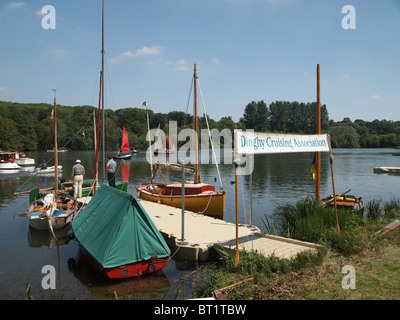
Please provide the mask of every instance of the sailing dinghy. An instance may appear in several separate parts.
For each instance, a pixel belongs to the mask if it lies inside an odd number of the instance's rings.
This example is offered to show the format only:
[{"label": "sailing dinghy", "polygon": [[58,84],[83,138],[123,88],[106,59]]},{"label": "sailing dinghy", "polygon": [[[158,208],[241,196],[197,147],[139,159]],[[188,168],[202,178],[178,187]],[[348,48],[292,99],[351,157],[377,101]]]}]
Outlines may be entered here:
[{"label": "sailing dinghy", "polygon": [[170,250],[162,236],[145,210],[134,196],[103,184],[97,191],[89,203],[72,221],[72,229],[83,250],[82,251],[94,267],[109,278],[120,278],[135,277],[153,272],[162,268],[166,265],[170,254]]},{"label": "sailing dinghy", "polygon": [[[198,165],[198,143],[195,143],[195,155],[196,157],[194,171],[194,180],[184,182],[184,206],[186,210],[222,219],[224,214],[225,200],[226,195],[225,191],[217,191],[214,185],[201,182]],[[161,203],[170,206],[182,208],[182,182],[168,183],[167,182],[161,172],[160,168],[162,164],[158,162],[151,178],[150,183],[137,186],[138,197],[144,200]],[[197,73],[195,64],[193,77],[194,89],[194,111],[195,131],[198,132],[197,115]],[[154,179],[157,172],[159,171],[165,183],[154,183]]]},{"label": "sailing dinghy", "polygon": [[114,159],[119,160],[130,160],[131,158],[131,154],[129,146],[129,143],[128,134],[124,126],[123,127],[123,133],[121,147],[120,152],[119,150],[118,155],[113,157]]}]

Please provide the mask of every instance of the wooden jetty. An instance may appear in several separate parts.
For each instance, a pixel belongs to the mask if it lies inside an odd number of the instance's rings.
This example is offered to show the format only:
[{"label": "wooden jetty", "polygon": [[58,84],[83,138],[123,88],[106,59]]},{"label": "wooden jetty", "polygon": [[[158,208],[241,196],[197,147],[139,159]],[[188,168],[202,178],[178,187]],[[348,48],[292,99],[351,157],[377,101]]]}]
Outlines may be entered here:
[{"label": "wooden jetty", "polygon": [[[139,201],[163,236],[171,250],[176,258],[184,260],[203,262],[213,260],[219,255],[214,247],[220,246],[226,249],[235,249],[236,237],[236,225],[230,222],[196,213],[185,210],[183,226],[183,234],[184,238],[182,241],[182,209],[140,199]],[[239,250],[255,251],[265,256],[275,255],[280,258],[290,258],[301,252],[309,250],[316,251],[319,246],[315,244],[277,236],[262,234],[258,227],[244,224],[239,224],[238,228]],[[91,197],[78,198],[79,201],[86,203],[90,202]]]},{"label": "wooden jetty", "polygon": [[[256,233],[246,238],[239,239],[239,249],[247,251],[254,251],[267,257],[273,255],[279,258],[285,259],[289,259],[297,255],[298,253],[306,251],[312,251],[316,253],[319,245],[307,242],[277,236],[258,233]],[[231,249],[235,248],[235,240],[232,240],[219,244],[223,247],[227,249]]]},{"label": "wooden jetty", "polygon": [[[236,240],[236,224],[189,211],[185,211],[184,220],[184,239],[182,239],[182,216],[181,209],[143,200],[139,201],[163,236],[170,247],[174,252],[174,257],[186,260],[203,262],[215,259],[217,254],[215,246],[234,249]],[[240,224],[238,228],[239,232],[239,249],[248,250],[253,250],[266,256],[274,255],[283,258],[289,258],[296,255],[300,252],[307,250],[316,250],[317,245],[281,237],[261,234],[258,227],[248,225]]]}]

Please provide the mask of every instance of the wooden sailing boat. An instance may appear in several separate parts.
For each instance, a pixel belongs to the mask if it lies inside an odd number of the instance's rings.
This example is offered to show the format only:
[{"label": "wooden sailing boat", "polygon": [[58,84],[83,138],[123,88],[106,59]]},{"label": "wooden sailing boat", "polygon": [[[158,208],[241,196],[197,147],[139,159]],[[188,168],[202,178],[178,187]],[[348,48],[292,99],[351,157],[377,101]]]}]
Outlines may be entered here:
[{"label": "wooden sailing boat", "polygon": [[[53,233],[53,229],[59,229],[71,222],[74,217],[79,211],[81,206],[79,205],[78,201],[69,195],[58,191],[58,159],[57,152],[55,152],[55,164],[54,168],[55,182],[54,190],[50,193],[32,202],[29,206],[27,212],[27,216],[31,227],[38,230],[45,230],[50,229]],[[56,98],[54,94],[53,120],[54,118],[54,136],[55,150],[57,150],[57,133]]]},{"label": "wooden sailing boat", "polygon": [[[202,183],[200,179],[198,161],[198,142],[196,138],[195,149],[195,159],[194,181],[185,181],[184,186],[184,208],[189,211],[198,212],[207,215],[223,219],[226,191],[216,191],[213,185]],[[144,200],[162,203],[170,206],[182,208],[182,182],[177,182],[168,185],[163,175],[164,183],[153,183],[155,175],[158,171],[162,175],[160,168],[160,164],[156,164],[156,169],[153,173],[150,183],[137,186],[138,196]],[[194,69],[194,113],[196,137],[198,130],[197,115],[197,73],[195,64]]]},{"label": "wooden sailing boat", "polygon": [[123,134],[122,138],[121,149],[118,153],[118,155],[113,157],[114,159],[119,160],[130,160],[131,158],[131,154],[129,146],[129,141],[128,134],[124,126],[123,127]]},{"label": "wooden sailing boat", "polygon": [[133,195],[103,184],[88,204],[72,222],[73,231],[80,244],[82,253],[95,268],[108,278],[120,278],[137,277],[163,268],[168,262],[170,251],[161,234],[139,202]]}]

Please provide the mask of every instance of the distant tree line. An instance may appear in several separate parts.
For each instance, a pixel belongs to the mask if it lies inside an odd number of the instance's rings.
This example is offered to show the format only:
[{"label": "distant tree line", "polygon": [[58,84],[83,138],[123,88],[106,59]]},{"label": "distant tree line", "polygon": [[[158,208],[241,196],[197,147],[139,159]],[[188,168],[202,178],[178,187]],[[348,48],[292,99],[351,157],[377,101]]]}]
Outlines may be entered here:
[{"label": "distant tree line", "polygon": [[[243,116],[236,124],[231,116],[222,117],[219,121],[208,119],[210,128],[219,130],[228,129],[233,133],[235,125],[240,129],[252,129],[263,132],[312,134],[316,132],[316,102],[310,103],[279,101],[272,102],[269,106],[262,100],[257,102],[253,101],[245,106]],[[32,151],[37,150],[43,151],[53,147],[53,121],[50,116],[53,106],[49,104],[26,104],[0,101],[0,150]],[[333,147],[348,148],[372,148],[395,147],[400,146],[400,121],[376,120],[369,122],[357,119],[353,123],[348,117],[338,122],[329,119],[326,105],[321,105],[321,133],[330,132],[332,137]],[[94,150],[94,118],[97,124],[97,108],[90,106],[67,106],[57,105],[57,122],[58,146],[69,148],[73,150]],[[147,123],[146,108],[122,108],[117,110],[105,109],[105,150],[119,150],[122,138],[122,126],[126,128],[129,136],[130,146],[140,150],[148,149],[147,132]],[[159,127],[168,133],[169,121],[177,121],[178,131],[184,128],[193,128],[193,116],[184,112],[174,111],[167,113],[157,113],[148,109],[150,129]],[[205,116],[199,116],[199,128],[207,128]]]}]

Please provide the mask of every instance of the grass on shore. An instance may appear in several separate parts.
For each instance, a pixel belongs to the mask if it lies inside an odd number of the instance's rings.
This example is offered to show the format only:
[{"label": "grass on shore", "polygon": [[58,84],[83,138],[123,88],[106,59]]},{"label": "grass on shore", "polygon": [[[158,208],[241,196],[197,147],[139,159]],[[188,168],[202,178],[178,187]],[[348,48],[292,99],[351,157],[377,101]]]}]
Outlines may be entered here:
[{"label": "grass on shore", "polygon": [[[400,299],[400,227],[384,235],[375,234],[392,221],[400,218],[400,204],[397,199],[384,204],[379,201],[372,201],[367,204],[363,215],[348,211],[339,211],[340,235],[337,231],[335,214],[333,210],[324,209],[318,204],[314,204],[308,198],[293,205],[285,205],[277,208],[272,217],[273,222],[265,220],[265,227],[276,234],[304,241],[318,243],[323,245],[317,254],[302,253],[291,259],[280,259],[274,256],[267,258],[255,252],[240,252],[239,266],[234,268],[234,252],[226,250],[222,251],[220,264],[210,273],[209,280],[197,289],[196,295],[200,297],[209,296],[214,291],[242,281],[251,277],[252,279],[222,293],[229,299],[260,300],[269,299],[282,300],[286,299],[297,300],[301,299],[320,300],[351,299],[349,300],[382,299],[387,300]],[[355,271],[355,289],[343,289],[342,284],[348,272],[342,273],[342,268],[348,265],[353,266]]]}]

